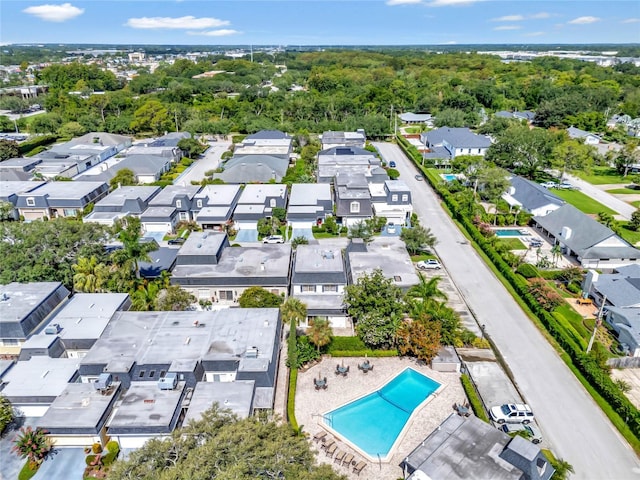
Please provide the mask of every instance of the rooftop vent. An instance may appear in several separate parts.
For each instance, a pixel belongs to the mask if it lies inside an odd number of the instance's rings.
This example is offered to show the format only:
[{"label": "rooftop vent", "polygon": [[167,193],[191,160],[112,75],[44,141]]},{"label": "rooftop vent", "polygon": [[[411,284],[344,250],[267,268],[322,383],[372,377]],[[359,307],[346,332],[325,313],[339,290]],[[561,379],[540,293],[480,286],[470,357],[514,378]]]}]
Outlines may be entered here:
[{"label": "rooftop vent", "polygon": [[177,387],[178,379],[176,372],[169,372],[163,377],[158,380],[157,385],[160,390],[173,390]]},{"label": "rooftop vent", "polygon": [[101,373],[98,377],[96,381],[94,383],[94,388],[99,391],[103,391],[107,389],[108,389],[112,382],[112,375],[109,373]]},{"label": "rooftop vent", "polygon": [[255,347],[248,348],[245,353],[245,358],[257,358],[258,356],[258,348],[254,346]]}]

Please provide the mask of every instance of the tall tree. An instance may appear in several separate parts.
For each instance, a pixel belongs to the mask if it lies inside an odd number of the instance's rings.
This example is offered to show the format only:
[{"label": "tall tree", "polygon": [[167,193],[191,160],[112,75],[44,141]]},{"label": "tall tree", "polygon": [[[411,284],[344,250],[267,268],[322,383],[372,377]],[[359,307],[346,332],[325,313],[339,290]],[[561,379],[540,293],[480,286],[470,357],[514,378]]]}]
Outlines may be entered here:
[{"label": "tall tree", "polygon": [[120,186],[132,186],[138,184],[136,176],[134,172],[130,169],[126,168],[123,168],[119,170],[109,182],[111,188],[114,189]]},{"label": "tall tree", "polygon": [[109,274],[109,268],[103,263],[98,260],[95,255],[90,257],[79,257],[76,264],[72,266],[74,271],[73,281],[74,291],[89,293],[104,292]]},{"label": "tall tree", "polygon": [[10,140],[0,139],[0,162],[11,158],[15,158],[20,156],[19,148],[17,142]]},{"label": "tall tree", "polygon": [[437,354],[440,348],[440,322],[421,319],[419,320],[407,320],[402,322],[397,333],[397,339],[398,349],[401,354],[413,356],[422,361],[430,363]]},{"label": "tall tree", "polygon": [[329,344],[331,341],[333,334],[331,327],[328,320],[315,318],[306,331],[310,342],[314,344],[319,352],[321,348]]},{"label": "tall tree", "polygon": [[196,300],[195,296],[183,289],[178,285],[169,285],[158,292],[155,302],[155,309],[161,311],[183,311],[190,307]]},{"label": "tall tree", "polygon": [[428,248],[433,248],[437,242],[436,236],[432,234],[430,229],[418,225],[411,228],[403,228],[400,237],[405,243],[407,250],[411,255],[415,255]]},{"label": "tall tree", "polygon": [[307,308],[305,304],[298,299],[294,297],[289,297],[280,307],[283,323],[290,324],[288,323],[294,322],[295,325],[299,325],[302,322],[307,319]]},{"label": "tall tree", "polygon": [[136,278],[140,278],[139,271],[139,261],[150,261],[149,253],[158,249],[158,244],[154,241],[142,241],[141,228],[141,220],[137,217],[128,216],[118,222],[115,229],[118,233],[118,237],[123,246],[122,250],[116,250],[112,255],[115,262],[120,265],[131,265]]},{"label": "tall tree", "polygon": [[344,302],[347,307],[348,314],[357,321],[362,317],[372,312],[385,318],[396,317],[400,316],[404,308],[403,295],[402,291],[391,279],[385,278],[381,270],[377,269],[369,274],[364,274],[357,279],[355,284],[349,285],[345,288]]},{"label": "tall tree", "polygon": [[270,292],[260,287],[255,286],[246,289],[240,296],[238,299],[239,306],[242,308],[277,308],[283,303],[283,297]]}]

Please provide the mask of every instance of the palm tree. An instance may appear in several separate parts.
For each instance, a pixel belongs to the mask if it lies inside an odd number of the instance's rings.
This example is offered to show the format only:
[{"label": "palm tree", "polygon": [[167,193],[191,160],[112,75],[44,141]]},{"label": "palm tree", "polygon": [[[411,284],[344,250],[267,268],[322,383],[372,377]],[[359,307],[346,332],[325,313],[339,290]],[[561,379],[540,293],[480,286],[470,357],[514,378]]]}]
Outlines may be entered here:
[{"label": "palm tree", "polygon": [[425,303],[434,299],[440,299],[445,300],[449,297],[437,287],[441,278],[440,276],[435,276],[428,280],[420,271],[419,273],[420,283],[410,288],[406,295],[411,298],[420,298]]},{"label": "palm tree", "polygon": [[20,432],[16,438],[12,450],[22,458],[26,458],[31,462],[38,464],[42,462],[53,448],[53,445],[45,430],[38,428],[34,430],[31,426],[20,429]]},{"label": "palm tree", "polygon": [[160,290],[160,287],[157,282],[142,282],[131,295],[132,304],[131,309],[135,311],[150,311],[154,310],[156,299]]},{"label": "palm tree", "polygon": [[550,251],[551,251],[552,256],[554,265],[554,267],[558,267],[557,266],[558,261],[562,255],[562,250],[560,244],[555,244]]},{"label": "palm tree", "polygon": [[108,267],[103,263],[99,263],[96,255],[89,258],[85,257],[79,257],[76,264],[72,267],[75,273],[73,277],[74,289],[79,292],[92,293],[101,292],[105,291],[104,286],[108,276]]},{"label": "palm tree", "polygon": [[288,324],[293,322],[293,325],[298,325],[306,319],[307,315],[307,309],[305,304],[298,299],[293,297],[289,297],[280,307],[283,323]]},{"label": "palm tree", "polygon": [[432,301],[429,304],[429,309],[428,313],[431,320],[440,322],[441,326],[441,340],[443,344],[450,345],[454,345],[460,333],[461,324],[460,315],[454,310],[448,306],[443,302]]},{"label": "palm tree", "polygon": [[155,241],[149,242],[141,242],[141,222],[139,218],[135,217],[125,217],[124,223],[118,225],[119,230],[118,237],[123,245],[122,250],[117,250],[113,255],[114,261],[121,266],[130,265],[134,271],[136,278],[140,278],[138,261],[150,261],[149,252],[157,250],[158,246]]},{"label": "palm tree", "polygon": [[310,342],[316,345],[318,352],[320,352],[320,349],[330,343],[332,338],[332,329],[330,325],[328,320],[320,319],[315,319],[310,325],[307,331],[307,333]]}]

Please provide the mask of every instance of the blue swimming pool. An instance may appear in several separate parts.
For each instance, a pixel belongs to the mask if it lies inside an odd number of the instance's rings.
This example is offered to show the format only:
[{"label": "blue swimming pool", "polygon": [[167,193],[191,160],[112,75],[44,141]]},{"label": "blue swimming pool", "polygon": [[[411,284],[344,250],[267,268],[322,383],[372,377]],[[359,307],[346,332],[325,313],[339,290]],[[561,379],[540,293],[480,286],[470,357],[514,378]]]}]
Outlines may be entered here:
[{"label": "blue swimming pool", "polygon": [[514,229],[498,229],[500,230],[495,230],[496,236],[501,237],[512,237],[527,236],[529,235],[528,231],[524,230]]},{"label": "blue swimming pool", "polygon": [[442,174],[440,175],[445,181],[450,182],[455,180],[458,178],[457,175],[453,174]]},{"label": "blue swimming pool", "polygon": [[327,413],[323,417],[326,424],[337,433],[371,457],[386,457],[389,453],[415,409],[433,394],[442,385],[411,368],[407,368],[380,389],[374,392]]}]

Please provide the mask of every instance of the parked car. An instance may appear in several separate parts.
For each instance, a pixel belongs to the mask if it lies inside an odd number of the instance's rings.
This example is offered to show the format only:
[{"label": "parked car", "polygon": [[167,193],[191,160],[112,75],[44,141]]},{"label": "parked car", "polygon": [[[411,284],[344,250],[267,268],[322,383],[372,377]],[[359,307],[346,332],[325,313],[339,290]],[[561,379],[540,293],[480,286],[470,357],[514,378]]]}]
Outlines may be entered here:
[{"label": "parked car", "polygon": [[520,423],[527,424],[534,420],[534,416],[530,407],[526,404],[505,404],[500,406],[495,406],[490,409],[490,415],[492,420],[498,424],[511,423]]},{"label": "parked car", "polygon": [[532,239],[529,243],[530,247],[535,248],[542,247],[543,243],[541,240],[536,239]]},{"label": "parked car", "polygon": [[504,424],[500,426],[501,430],[508,434],[516,434],[521,431],[525,433],[525,437],[529,439],[532,443],[537,444],[541,443],[543,438],[541,433],[537,426],[533,424]]},{"label": "parked car", "polygon": [[578,190],[579,188],[567,182],[562,182],[556,187],[560,189]]},{"label": "parked car", "polygon": [[540,185],[545,188],[555,188],[559,185],[555,182],[551,181],[546,181],[548,182],[541,183]]},{"label": "parked car", "polygon": [[284,239],[283,236],[279,235],[274,235],[263,238],[263,242],[265,244],[280,244],[284,243]]},{"label": "parked car", "polygon": [[185,243],[186,239],[182,237],[177,237],[179,238],[176,238],[168,240],[168,244],[171,245],[180,245],[184,243]]},{"label": "parked car", "polygon": [[416,263],[416,267],[420,270],[439,269],[443,268],[442,267],[442,266],[439,261],[438,261],[434,259],[430,259],[425,261],[420,261]]},{"label": "parked car", "polygon": [[396,225],[393,223],[388,223],[386,229],[387,233],[392,234],[392,233],[396,233]]},{"label": "parked car", "polygon": [[419,175],[415,175],[415,179],[418,181],[422,181],[423,180],[423,176],[418,174]]},{"label": "parked car", "polygon": [[389,167],[392,168],[396,168],[396,162],[392,161],[389,162]]}]

